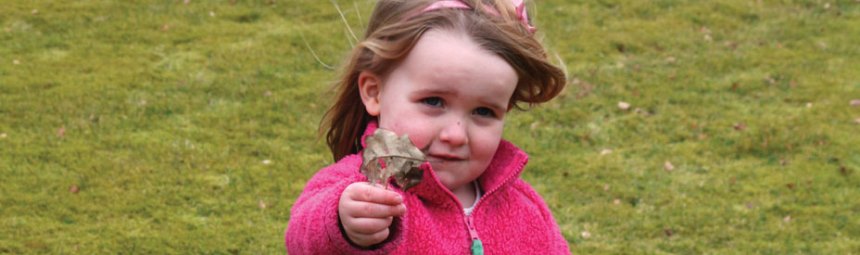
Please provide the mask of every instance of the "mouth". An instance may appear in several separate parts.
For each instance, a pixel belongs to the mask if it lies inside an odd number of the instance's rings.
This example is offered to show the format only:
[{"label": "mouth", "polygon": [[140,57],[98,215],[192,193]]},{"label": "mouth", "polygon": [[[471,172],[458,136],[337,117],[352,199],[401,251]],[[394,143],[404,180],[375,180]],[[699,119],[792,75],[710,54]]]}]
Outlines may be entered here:
[{"label": "mouth", "polygon": [[427,157],[427,161],[433,163],[454,162],[461,161],[465,160],[465,158],[452,155],[440,154],[429,154]]}]

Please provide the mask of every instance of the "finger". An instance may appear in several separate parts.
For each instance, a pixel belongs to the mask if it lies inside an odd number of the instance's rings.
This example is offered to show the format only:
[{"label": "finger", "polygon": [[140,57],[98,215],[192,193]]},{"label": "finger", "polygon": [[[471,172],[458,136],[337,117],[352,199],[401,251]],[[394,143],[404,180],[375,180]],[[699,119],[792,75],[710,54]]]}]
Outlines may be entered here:
[{"label": "finger", "polygon": [[392,216],[385,218],[351,218],[344,224],[344,228],[358,234],[368,235],[376,233],[384,230],[389,228],[393,220]]},{"label": "finger", "polygon": [[363,234],[351,233],[353,234],[348,233],[348,235],[353,242],[354,243],[360,246],[365,247],[380,243],[389,237],[389,229],[384,229],[384,230],[371,234]]},{"label": "finger", "polygon": [[354,200],[361,201],[376,203],[380,204],[395,205],[401,204],[403,200],[402,196],[396,192],[382,188],[382,187],[370,185],[365,183],[361,185],[355,185],[354,190],[350,193],[351,197],[350,198]]},{"label": "finger", "polygon": [[369,202],[351,201],[344,204],[347,214],[352,217],[375,218],[382,218],[396,216],[402,216],[406,211],[404,204],[392,205],[378,204]]}]

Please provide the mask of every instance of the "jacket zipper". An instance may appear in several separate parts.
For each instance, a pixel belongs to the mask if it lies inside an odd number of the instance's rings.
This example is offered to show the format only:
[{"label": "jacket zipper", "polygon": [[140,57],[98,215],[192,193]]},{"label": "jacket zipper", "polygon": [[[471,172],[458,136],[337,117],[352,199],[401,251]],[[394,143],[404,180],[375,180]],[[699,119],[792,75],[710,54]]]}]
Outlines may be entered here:
[{"label": "jacket zipper", "polygon": [[[473,215],[475,211],[473,209],[473,213],[465,216],[466,224],[472,241],[471,248],[471,255],[484,255],[484,249],[483,244],[479,237],[476,229],[474,226]],[[515,175],[513,175],[506,178],[499,187],[503,186],[503,185],[512,180]],[[517,162],[519,170],[523,169],[526,162],[522,160]],[[494,192],[499,188],[497,187],[483,194],[485,197]],[[483,198],[481,201],[478,201],[474,208],[477,209],[479,205],[483,202]]]},{"label": "jacket zipper", "polygon": [[484,255],[483,245],[474,226],[473,218],[471,214],[466,216],[466,222],[472,243],[471,246],[471,255]]}]

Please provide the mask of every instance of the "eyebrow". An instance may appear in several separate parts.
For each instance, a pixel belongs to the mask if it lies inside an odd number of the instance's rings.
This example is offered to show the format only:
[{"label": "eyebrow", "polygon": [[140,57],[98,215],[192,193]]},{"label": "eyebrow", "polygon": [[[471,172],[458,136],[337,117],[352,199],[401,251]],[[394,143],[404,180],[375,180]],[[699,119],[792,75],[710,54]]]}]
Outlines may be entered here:
[{"label": "eyebrow", "polygon": [[426,88],[424,89],[420,89],[416,90],[417,93],[422,94],[430,94],[449,95],[457,95],[457,92],[452,90],[446,89],[430,88]]}]

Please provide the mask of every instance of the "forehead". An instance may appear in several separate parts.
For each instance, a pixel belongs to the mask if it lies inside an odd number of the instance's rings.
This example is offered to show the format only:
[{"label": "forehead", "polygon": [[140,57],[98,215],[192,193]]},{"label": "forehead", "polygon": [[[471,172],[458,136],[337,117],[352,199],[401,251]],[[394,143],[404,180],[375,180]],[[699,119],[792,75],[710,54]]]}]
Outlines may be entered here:
[{"label": "forehead", "polygon": [[[452,30],[433,29],[426,32],[419,40],[405,59],[402,68],[408,72],[411,78],[418,80],[414,85],[456,88],[468,88],[482,90],[500,90],[506,94],[512,94],[518,80],[516,73],[511,65],[499,56],[492,53],[478,45],[475,41],[463,32]],[[504,100],[510,99],[509,95]]]}]

